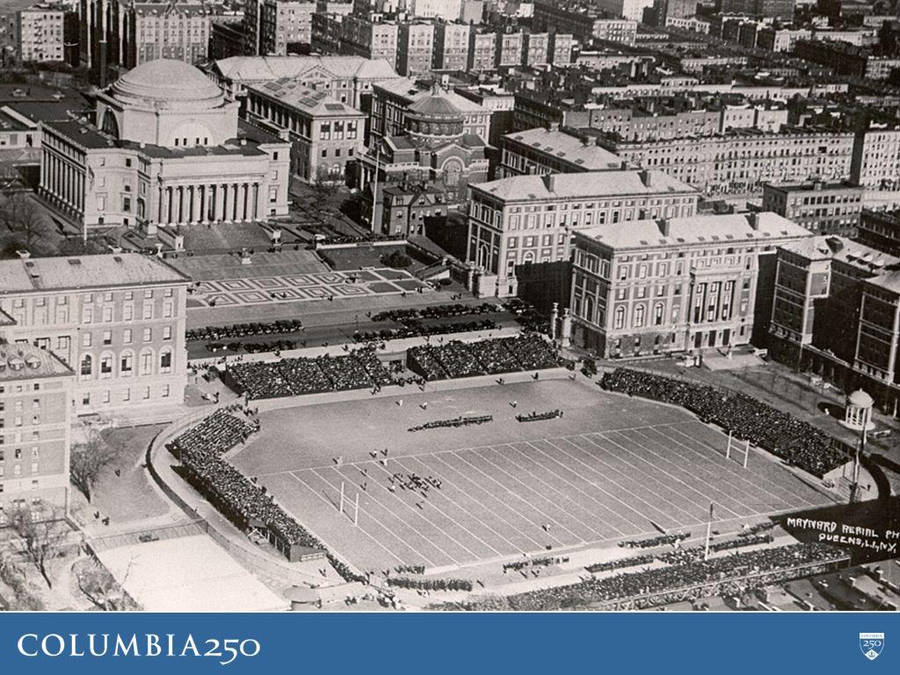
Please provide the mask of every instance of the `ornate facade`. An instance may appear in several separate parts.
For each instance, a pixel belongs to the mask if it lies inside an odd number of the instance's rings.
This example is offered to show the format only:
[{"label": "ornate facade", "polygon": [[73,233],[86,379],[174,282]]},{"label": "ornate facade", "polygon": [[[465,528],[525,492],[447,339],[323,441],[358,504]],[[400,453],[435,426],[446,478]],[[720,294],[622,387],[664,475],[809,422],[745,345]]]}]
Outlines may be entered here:
[{"label": "ornate facade", "polygon": [[132,70],[97,97],[96,125],[74,120],[43,124],[44,137],[40,192],[49,201],[73,215],[87,229],[112,225],[139,226],[151,232],[158,226],[252,221],[287,214],[290,143],[250,125],[238,126],[238,103],[226,101],[221,89],[196,68],[175,60],[156,60]]}]

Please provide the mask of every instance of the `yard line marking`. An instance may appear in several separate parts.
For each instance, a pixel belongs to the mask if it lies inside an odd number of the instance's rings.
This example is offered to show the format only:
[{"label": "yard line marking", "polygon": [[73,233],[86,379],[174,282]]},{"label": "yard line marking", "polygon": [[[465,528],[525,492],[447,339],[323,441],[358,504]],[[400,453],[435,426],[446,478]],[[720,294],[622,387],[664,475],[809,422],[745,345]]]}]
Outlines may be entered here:
[{"label": "yard line marking", "polygon": [[[528,520],[524,515],[514,510],[505,502],[476,482],[465,473],[448,463],[443,457],[431,456],[446,466],[448,470],[457,475],[459,479],[468,483],[476,490],[486,495],[488,505],[492,502],[509,512],[518,521]],[[519,525],[514,524],[513,520],[500,515],[498,509],[494,508],[492,512],[509,525],[510,529],[515,531],[516,533],[534,543],[534,549],[540,549],[543,545]],[[481,506],[483,502],[474,495],[472,495],[472,499]]]},{"label": "yard line marking", "polygon": [[[434,506],[434,508],[442,514],[448,519],[473,538],[479,541],[487,548],[497,555],[503,555],[479,536],[467,528],[455,518],[452,517],[448,514],[435,503],[434,497],[441,490],[430,490],[429,493],[428,503]],[[376,469],[383,472],[389,477],[393,475],[385,468],[381,464],[376,464]],[[473,552],[460,543],[460,546],[464,548],[471,553]],[[402,497],[388,491],[389,494]],[[475,558],[480,560],[483,556]],[[414,508],[412,505],[410,508]]]},{"label": "yard line marking", "polygon": [[[791,494],[789,490],[785,487],[783,488],[766,476],[762,476],[763,480]],[[748,480],[737,471],[737,467],[728,467],[733,474],[744,480]],[[821,505],[801,497],[801,500],[812,506]],[[690,438],[689,436],[679,429],[672,429],[675,431],[685,437]],[[701,439],[698,439],[700,443],[710,448],[709,444]],[[789,502],[786,502],[791,509],[796,507]],[[684,444],[676,440],[679,444],[684,445]],[[777,497],[779,495],[772,495]],[[782,501],[786,501],[783,498]]]},{"label": "yard line marking", "polygon": [[[380,518],[369,511],[366,518],[370,519],[401,542],[405,543],[408,548],[413,549],[416,554],[421,558],[423,558],[433,566],[437,566],[436,562],[408,543],[407,538],[398,535]],[[427,544],[436,551],[450,559],[453,563],[458,564],[456,560],[440,547],[433,545],[429,539],[418,532],[412,526],[404,522],[402,524],[408,527]],[[331,481],[320,475],[317,470],[315,475],[318,475],[334,489],[338,489]],[[338,473],[341,479],[346,481],[347,478]]]},{"label": "yard line marking", "polygon": [[[534,506],[504,485],[458,454],[454,452],[454,456],[461,461],[467,464],[480,473],[484,475],[491,481],[495,483],[501,488],[507,492],[513,497],[527,506],[530,511]],[[564,526],[551,518],[561,529],[566,531],[570,534],[575,537],[577,541],[582,542],[582,540]],[[533,520],[523,513],[523,519],[535,524],[536,528],[541,528],[543,524],[536,524]],[[558,539],[554,534],[548,532],[547,535],[562,545],[562,540]],[[528,491],[535,493],[532,489]]]},{"label": "yard line marking", "polygon": [[[542,464],[534,457],[516,446],[521,445],[526,445],[537,453],[542,454],[540,449],[535,447],[531,441],[519,441],[508,444],[514,451],[525,457],[539,469],[579,492],[597,504],[604,511],[619,521],[624,521],[633,526],[637,525],[591,495],[585,492],[580,487],[557,472]],[[552,485],[548,484],[553,490],[563,495],[589,516],[593,521],[599,517],[592,510],[576,501]],[[620,536],[627,534],[610,522],[603,521]],[[543,482],[548,483],[534,472],[530,472]],[[586,526],[596,532],[592,526]],[[588,481],[588,485],[594,485]],[[571,469],[566,468],[573,473]]]},{"label": "yard line marking", "polygon": [[[399,563],[403,565],[405,561],[399,557],[391,550],[382,544],[379,539],[370,534],[364,529],[361,528],[364,534],[373,542],[387,553]],[[333,505],[315,489],[309,485],[301,478],[295,474],[289,472],[289,475],[304,486],[307,490],[311,492],[318,498],[327,504],[332,509]],[[340,556],[347,560],[353,560],[348,556]],[[336,550],[333,545],[328,547],[334,551]],[[407,546],[415,555],[417,552]],[[405,544],[401,539],[401,544]]]},{"label": "yard line marking", "polygon": [[[677,447],[678,442],[673,439],[668,445],[639,431],[644,440],[643,444],[639,439],[631,439],[635,444],[654,456],[666,461],[678,468],[679,464],[663,453],[667,452],[683,461],[691,464],[694,477],[718,492],[722,497],[717,498],[722,505],[734,511],[734,507],[729,504],[735,504],[741,508],[752,508],[754,503],[760,501],[758,497],[730,481],[731,477],[705,467],[722,468],[722,466],[714,461],[707,462],[699,461],[683,454]],[[727,491],[716,486],[724,483],[728,487]],[[744,498],[740,498],[732,493],[741,493]],[[680,467],[681,472],[691,474],[685,469]],[[655,451],[651,444],[661,449]],[[668,440],[668,436],[662,435]]]},{"label": "yard line marking", "polygon": [[[614,478],[604,474],[582,460],[568,452],[554,441],[546,438],[544,442],[581,464],[607,482],[611,482]],[[620,483],[615,483],[618,487],[634,497],[637,501],[641,502],[661,516],[665,520],[678,522],[676,518],[650,503]],[[647,513],[641,513],[631,506],[614,495],[608,492],[596,484],[592,482],[598,490],[607,494],[638,516],[642,521],[651,519],[651,515]],[[612,471],[623,476],[629,481],[634,480],[624,472],[611,465],[600,457],[595,457],[598,461]],[[553,439],[560,443],[568,443],[584,453],[585,449],[565,438]],[[641,525],[624,516],[620,516],[630,522],[640,529]],[[680,509],[687,517],[692,515]]]},{"label": "yard line marking", "polygon": [[[445,488],[442,482],[442,489],[435,492],[443,499],[449,501],[464,511],[473,519],[502,539],[514,549],[520,553],[524,553],[525,550],[518,546],[504,535],[478,516],[473,513],[467,508],[450,498],[449,494],[443,494]],[[441,474],[437,473],[437,476],[447,481],[445,486],[452,489],[454,492],[471,499],[468,494],[455,486],[452,481]],[[409,460],[417,461],[426,471],[437,471],[424,463],[414,458],[409,458]],[[401,467],[408,470],[405,464],[398,462]],[[481,504],[473,499],[476,503]],[[534,542],[536,546],[539,544]]]},{"label": "yard line marking", "polygon": [[[580,504],[533,472],[522,466],[520,468],[534,477],[534,479],[541,483],[551,490],[559,495],[565,500],[572,503],[576,508],[584,512],[590,516],[593,521],[595,519],[587,508],[580,505]],[[569,512],[569,515],[577,522],[591,532],[599,536],[605,536],[603,532],[597,530],[590,525],[575,517],[573,513]],[[510,443],[499,447],[509,447],[515,452],[527,456]],[[490,462],[502,470],[502,468],[489,458],[485,458]],[[623,534],[617,528],[613,528],[619,535]],[[556,507],[565,511],[568,509],[562,509],[560,504]],[[501,455],[504,454],[495,449],[495,452]],[[572,485],[563,479],[561,479],[566,483]]]},{"label": "yard line marking", "polygon": [[[762,502],[758,492],[769,493],[764,488],[732,471],[732,467],[726,465],[727,460],[722,457],[723,463],[718,462],[715,457],[707,457],[687,444],[681,442],[677,439],[662,433],[658,434],[670,443],[665,447],[663,441],[653,438],[648,434],[641,433],[646,443],[666,448],[685,461],[694,463],[697,468],[698,473],[703,472],[711,479],[720,483],[724,482],[728,484],[730,490],[744,495],[744,499],[740,499],[736,496],[720,490],[731,499],[738,502],[743,506],[751,509],[761,505],[767,506],[766,502]],[[692,451],[700,457],[702,461],[692,458]],[[655,452],[648,444],[647,448],[649,452]],[[777,495],[768,493],[773,497],[782,501]],[[751,487],[740,486],[741,482],[745,483]]]},{"label": "yard line marking", "polygon": [[[703,513],[707,507],[706,502],[709,498],[691,485],[672,473],[661,467],[654,467],[660,471],[682,485],[689,491],[693,492],[700,496],[702,502],[697,502],[690,498],[673,489],[673,491],[684,497],[689,502],[693,504]],[[654,464],[643,458],[638,454],[610,437],[611,433],[602,435],[598,434],[598,436],[605,437],[607,441],[613,444],[653,468]],[[720,508],[732,514],[737,518],[743,517],[724,504],[720,504]],[[709,486],[714,490],[720,494],[725,494],[713,486]]]},{"label": "yard line marking", "polygon": [[[438,532],[442,534],[466,553],[473,556],[474,553],[448,533],[444,532],[442,528],[425,515],[423,511],[405,501],[401,500],[406,507],[415,515],[425,521]],[[410,522],[405,522],[417,535],[429,542],[432,546],[446,555],[456,564],[461,564],[458,560],[430,537]],[[375,491],[371,492],[365,491],[365,496],[370,499],[372,503],[382,509],[393,517],[402,519],[399,515],[394,513],[390,507],[375,496]],[[343,480],[354,481],[354,477],[346,476],[335,467],[335,471],[341,476]],[[383,486],[375,481],[373,487],[384,491],[388,495],[392,494]]]},{"label": "yard line marking", "polygon": [[[601,450],[603,454],[624,464],[633,469],[645,479],[641,487],[653,490],[660,496],[664,498],[672,508],[693,519],[698,516],[690,511],[691,507],[697,508],[701,514],[705,508],[684,495],[674,486],[656,475],[651,471],[643,469],[623,456],[600,444],[595,442],[587,434],[571,437],[566,437],[566,441],[580,452],[591,455],[587,449],[572,441],[571,438],[577,438],[587,442]],[[609,442],[628,452],[627,449],[611,440]],[[629,475],[626,470],[613,467],[625,475]],[[666,513],[671,518],[675,518],[675,513]],[[682,500],[688,503],[687,507],[680,504]],[[669,474],[660,469],[663,473],[672,478]],[[651,463],[644,462],[655,469]]]}]

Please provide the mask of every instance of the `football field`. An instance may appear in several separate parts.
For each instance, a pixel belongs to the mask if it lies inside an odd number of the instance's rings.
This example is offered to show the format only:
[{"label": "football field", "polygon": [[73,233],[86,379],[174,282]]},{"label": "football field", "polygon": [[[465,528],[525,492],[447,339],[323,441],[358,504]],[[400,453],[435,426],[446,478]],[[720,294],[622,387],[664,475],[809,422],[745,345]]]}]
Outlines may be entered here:
[{"label": "football field", "polygon": [[[443,569],[558,550],[693,528],[705,522],[712,501],[717,521],[748,522],[764,515],[831,503],[831,499],[778,464],[751,450],[747,469],[742,468],[743,448],[725,459],[727,437],[678,409],[606,392],[579,381],[556,380],[448,391],[416,393],[398,397],[300,407],[261,414],[262,431],[230,460],[247,475],[254,476],[274,494],[277,501],[340,556],[361,569],[376,570],[411,564]],[[495,421],[483,425],[409,432],[407,427],[466,414],[492,414]],[[564,418],[524,423],[515,421],[516,413],[562,409]],[[412,484],[409,475],[434,486],[426,491]],[[343,513],[339,507],[342,486],[345,495]]]}]

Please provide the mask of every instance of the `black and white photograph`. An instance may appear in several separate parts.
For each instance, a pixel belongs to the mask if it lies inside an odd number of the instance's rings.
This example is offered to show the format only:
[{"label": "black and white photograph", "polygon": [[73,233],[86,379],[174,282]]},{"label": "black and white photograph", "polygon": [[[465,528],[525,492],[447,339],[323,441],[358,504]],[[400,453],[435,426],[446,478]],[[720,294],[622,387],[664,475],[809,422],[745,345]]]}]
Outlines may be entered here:
[{"label": "black and white photograph", "polygon": [[[0,610],[12,612],[235,613],[390,613],[831,612],[897,611],[900,596],[900,3],[883,0],[0,0]],[[859,627],[859,664],[877,660],[886,646],[883,626]],[[11,642],[22,657],[54,657],[55,642],[27,634]],[[245,634],[234,657],[247,663],[265,648],[265,635]]]}]

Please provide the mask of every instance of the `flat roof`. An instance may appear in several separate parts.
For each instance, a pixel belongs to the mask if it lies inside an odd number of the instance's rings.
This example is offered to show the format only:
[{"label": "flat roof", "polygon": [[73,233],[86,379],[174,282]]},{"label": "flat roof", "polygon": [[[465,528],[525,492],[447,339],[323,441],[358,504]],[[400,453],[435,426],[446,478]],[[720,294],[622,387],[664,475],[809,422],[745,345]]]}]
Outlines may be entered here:
[{"label": "flat roof", "polygon": [[19,259],[0,261],[0,296],[29,292],[84,289],[150,284],[187,283],[189,278],[155,257],[136,253],[73,256]]},{"label": "flat roof", "polygon": [[886,268],[900,265],[900,258],[890,255],[879,250],[851,240],[844,237],[833,235],[818,235],[802,241],[794,242],[783,246],[784,250],[797,254],[811,260],[836,260],[869,272],[876,275]]},{"label": "flat roof", "polygon": [[575,230],[576,236],[593,240],[615,249],[650,248],[678,245],[732,245],[742,243],[803,237],[812,238],[808,230],[773,212],[752,214],[699,215],[661,220],[643,220],[614,224],[609,224]]},{"label": "flat roof", "polygon": [[590,139],[586,142],[577,136],[558,129],[535,128],[526,131],[510,133],[504,136],[504,140],[513,141],[577,165],[588,171],[615,168],[621,168],[624,160],[614,153],[597,145]]},{"label": "flat roof", "polygon": [[618,171],[600,171],[566,174],[553,174],[545,176],[527,175],[510,177],[473,185],[473,189],[482,191],[505,200],[524,200],[562,198],[585,198],[623,195],[645,195],[675,193],[698,194],[695,188],[660,171],[622,170]]}]

